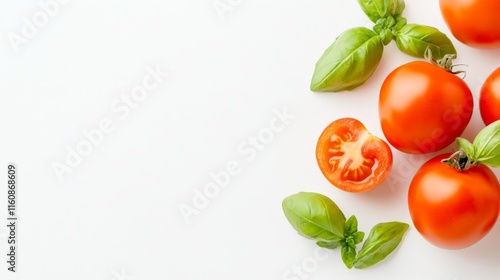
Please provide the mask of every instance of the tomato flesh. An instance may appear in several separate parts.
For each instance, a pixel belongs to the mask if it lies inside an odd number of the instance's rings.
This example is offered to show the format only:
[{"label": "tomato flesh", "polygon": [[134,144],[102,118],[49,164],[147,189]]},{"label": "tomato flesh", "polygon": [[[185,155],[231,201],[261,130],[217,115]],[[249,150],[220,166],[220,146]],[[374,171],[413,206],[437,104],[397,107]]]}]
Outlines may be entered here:
[{"label": "tomato flesh", "polygon": [[486,126],[495,121],[500,119],[500,68],[498,68],[492,72],[485,81],[481,89],[480,94],[479,106],[482,119]]},{"label": "tomato flesh", "polygon": [[370,190],[376,187],[384,180],[392,166],[392,153],[389,146],[382,140],[375,136],[369,133],[362,123],[355,119],[351,118],[343,118],[333,122],[325,128],[318,140],[316,150],[316,158],[321,171],[328,181],[340,189],[350,192],[362,192]]},{"label": "tomato flesh", "polygon": [[416,229],[428,242],[445,249],[460,249],[468,247],[478,242],[489,232],[496,222],[499,213],[500,185],[494,173],[485,165],[474,166],[465,171],[458,171],[440,160],[448,158],[450,154],[445,154],[433,158],[424,164],[416,173],[410,185],[408,195],[408,205],[411,218]]}]

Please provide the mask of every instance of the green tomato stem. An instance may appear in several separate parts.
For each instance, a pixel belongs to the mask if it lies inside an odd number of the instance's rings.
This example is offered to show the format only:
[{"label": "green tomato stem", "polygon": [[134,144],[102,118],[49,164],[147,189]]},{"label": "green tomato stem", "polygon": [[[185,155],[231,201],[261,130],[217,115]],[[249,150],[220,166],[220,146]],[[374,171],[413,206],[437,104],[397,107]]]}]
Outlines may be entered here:
[{"label": "green tomato stem", "polygon": [[458,171],[465,171],[469,169],[471,167],[478,164],[473,159],[466,154],[466,152],[461,149],[459,149],[459,150],[453,153],[449,158],[445,159],[442,160],[442,162],[447,164],[454,168]]},{"label": "green tomato stem", "polygon": [[456,71],[453,70],[454,67],[459,66],[468,66],[464,64],[453,64],[453,60],[456,59],[457,55],[455,54],[448,54],[444,55],[442,59],[436,60],[433,57],[432,52],[430,48],[427,48],[425,52],[424,58],[429,62],[451,73],[456,75],[460,74],[464,74],[463,75],[462,79],[464,79],[466,75],[466,71],[462,70]]}]

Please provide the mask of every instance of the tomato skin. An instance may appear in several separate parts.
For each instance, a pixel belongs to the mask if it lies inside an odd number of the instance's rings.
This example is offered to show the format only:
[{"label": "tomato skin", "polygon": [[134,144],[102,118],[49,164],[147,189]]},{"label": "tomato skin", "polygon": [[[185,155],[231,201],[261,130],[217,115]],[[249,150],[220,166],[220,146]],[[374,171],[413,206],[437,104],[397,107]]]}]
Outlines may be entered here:
[{"label": "tomato skin", "polygon": [[439,3],[442,16],[444,20],[454,37],[461,42],[471,47],[482,49],[492,49],[500,47],[500,26],[498,23],[498,17],[500,14],[500,3],[496,0],[440,0]]},{"label": "tomato skin", "polygon": [[459,77],[439,67],[425,61],[413,61],[397,68],[388,75],[382,85],[379,98],[379,116],[383,133],[390,144],[395,148],[403,152],[413,154],[421,154],[439,151],[454,142],[456,138],[462,134],[471,119],[473,110],[473,96],[467,84]]},{"label": "tomato skin", "polygon": [[494,173],[485,165],[474,166],[465,171],[458,171],[440,160],[450,157],[449,153],[434,157],[424,164],[416,173],[410,185],[408,195],[408,202],[409,210],[414,226],[425,239],[436,246],[446,249],[460,249],[468,247],[479,241],[489,232],[496,222],[499,213],[500,189],[500,184]]},{"label": "tomato skin", "polygon": [[369,133],[363,124],[354,118],[343,118],[330,123],[321,134],[318,140],[316,148],[316,157],[318,165],[322,173],[329,182],[339,189],[349,192],[365,192],[375,188],[383,182],[387,176],[392,166],[393,160],[392,151],[388,144],[381,139]]},{"label": "tomato skin", "polygon": [[495,121],[500,119],[500,67],[491,73],[485,81],[481,89],[480,94],[479,106],[482,119],[486,126]]}]

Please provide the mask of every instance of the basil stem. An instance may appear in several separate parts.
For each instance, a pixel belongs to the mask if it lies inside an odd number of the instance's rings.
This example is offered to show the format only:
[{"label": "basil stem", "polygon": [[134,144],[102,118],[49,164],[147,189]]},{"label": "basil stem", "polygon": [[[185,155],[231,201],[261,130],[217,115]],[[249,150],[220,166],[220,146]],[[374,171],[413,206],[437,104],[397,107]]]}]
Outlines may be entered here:
[{"label": "basil stem", "polygon": [[336,204],[326,196],[316,193],[300,192],[284,199],[282,203],[283,210],[286,217],[294,229],[301,235],[307,238],[323,242],[317,245],[324,247],[333,246],[336,242],[344,240],[345,220],[345,216]]},{"label": "basil stem", "polygon": [[310,89],[313,91],[336,92],[346,90],[352,90],[365,82],[373,73],[377,67],[382,57],[383,51],[383,46],[381,38],[373,31],[364,27],[356,27],[348,30],[339,35],[331,46],[327,48],[316,64],[315,70],[311,82]]},{"label": "basil stem", "polygon": [[451,41],[444,33],[433,27],[415,24],[406,24],[394,33],[396,44],[399,50],[408,55],[419,58],[424,58],[428,49],[430,50],[436,60],[441,59],[448,54],[456,54],[456,50]]},{"label": "basil stem", "polygon": [[409,229],[409,224],[398,222],[388,222],[386,223],[380,223],[374,226],[358,254],[354,262],[354,267],[360,269],[369,267],[374,265],[386,258],[400,243],[405,233]]}]

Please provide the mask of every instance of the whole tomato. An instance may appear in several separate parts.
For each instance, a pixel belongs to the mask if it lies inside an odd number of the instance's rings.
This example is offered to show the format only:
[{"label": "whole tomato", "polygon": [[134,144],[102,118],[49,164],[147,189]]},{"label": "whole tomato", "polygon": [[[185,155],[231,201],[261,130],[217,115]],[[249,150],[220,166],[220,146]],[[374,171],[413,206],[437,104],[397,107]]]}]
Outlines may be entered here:
[{"label": "whole tomato", "polygon": [[468,86],[462,79],[441,67],[425,61],[414,61],[398,67],[387,76],[382,85],[379,98],[379,115],[382,129],[386,138],[391,145],[402,152],[414,154],[430,153],[441,150],[451,144],[455,139],[463,133],[471,118],[473,110],[473,96]]},{"label": "whole tomato", "polygon": [[498,24],[498,18],[500,14],[500,2],[496,0],[439,0],[440,8],[443,18],[454,37],[463,43],[471,47],[485,49],[500,48],[500,24]]},{"label": "whole tomato", "polygon": [[485,165],[475,165],[464,171],[460,171],[441,161],[450,157],[449,153],[432,158],[418,170],[410,184],[408,195],[408,203],[410,215],[416,229],[429,242],[439,247],[447,249],[461,249],[473,245],[484,237],[494,225],[499,213],[500,185],[494,173]]},{"label": "whole tomato", "polygon": [[479,106],[482,119],[486,126],[495,121],[500,119],[500,68],[498,68],[492,72],[485,81],[481,89],[480,94]]}]

